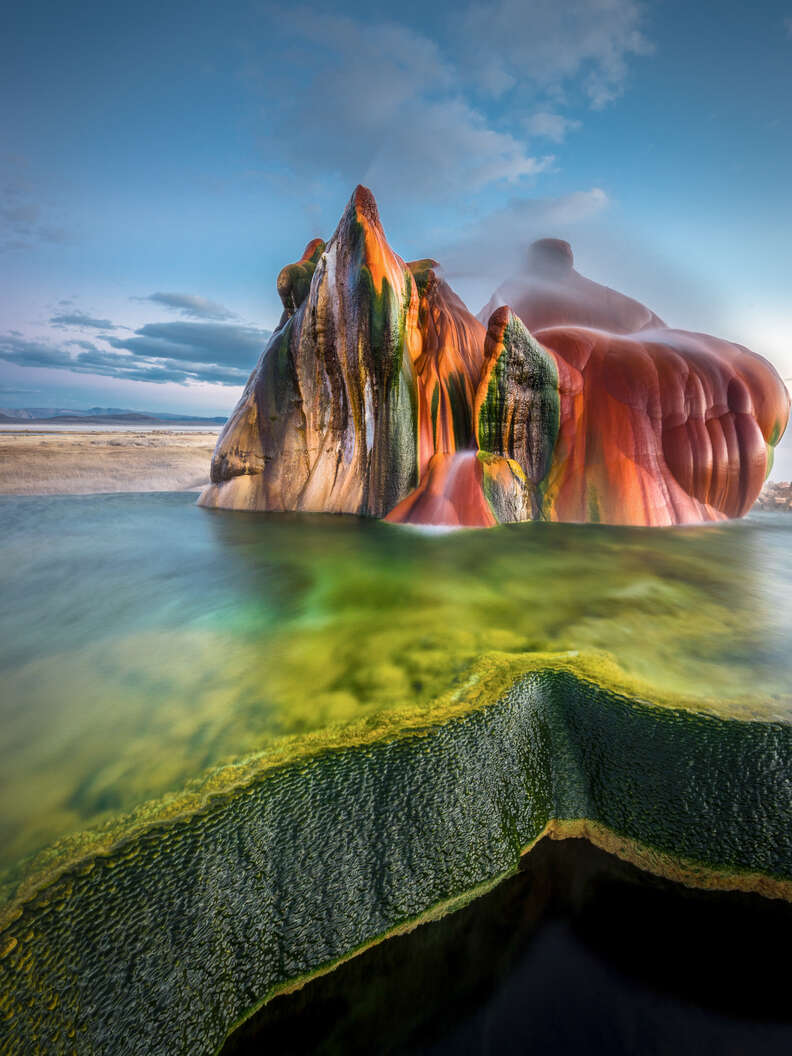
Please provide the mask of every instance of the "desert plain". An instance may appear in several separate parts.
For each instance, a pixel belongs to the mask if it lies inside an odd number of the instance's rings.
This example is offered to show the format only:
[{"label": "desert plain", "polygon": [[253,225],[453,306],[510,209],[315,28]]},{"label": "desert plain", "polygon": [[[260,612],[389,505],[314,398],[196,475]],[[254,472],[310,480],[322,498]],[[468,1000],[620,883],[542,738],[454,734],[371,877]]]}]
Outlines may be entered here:
[{"label": "desert plain", "polygon": [[0,430],[0,494],[20,495],[79,494],[143,491],[175,491],[198,490],[208,483],[210,463],[219,428],[181,430],[160,428],[125,430]]}]

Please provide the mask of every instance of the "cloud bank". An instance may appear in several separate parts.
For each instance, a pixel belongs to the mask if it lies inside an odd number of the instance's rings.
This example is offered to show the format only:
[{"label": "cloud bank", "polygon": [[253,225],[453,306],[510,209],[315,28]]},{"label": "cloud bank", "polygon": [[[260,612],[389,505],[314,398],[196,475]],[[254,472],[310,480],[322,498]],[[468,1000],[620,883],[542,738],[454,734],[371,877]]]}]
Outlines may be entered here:
[{"label": "cloud bank", "polygon": [[137,381],[158,383],[173,382],[184,385],[202,382],[230,386],[243,386],[271,335],[269,330],[225,324],[175,322],[146,324],[128,338],[107,337],[101,345],[95,341],[75,340],[59,344],[27,338],[15,331],[0,335],[0,359],[24,367],[39,367]]},{"label": "cloud bank", "polygon": [[196,295],[180,293],[156,292],[145,297],[135,298],[135,300],[144,301],[163,306],[169,309],[179,311],[182,316],[190,318],[222,321],[236,318],[235,314],[223,305],[208,299]]},{"label": "cloud bank", "polygon": [[115,329],[114,324],[108,319],[94,318],[78,310],[71,312],[60,313],[51,317],[49,321],[51,325],[61,328],[70,327],[78,327],[105,330],[110,330]]},{"label": "cloud bank", "polygon": [[483,92],[497,99],[523,85],[561,97],[570,82],[580,78],[585,97],[593,108],[600,109],[622,94],[627,76],[629,58],[650,54],[653,47],[643,32],[643,7],[633,0],[533,0],[528,7],[520,0],[500,0],[493,4],[473,3],[459,19],[457,38],[471,74]]},{"label": "cloud bank", "polygon": [[[285,76],[280,65],[272,81],[262,78],[271,105],[264,108],[268,144],[275,144],[275,158],[294,172],[329,172],[353,185],[361,180],[383,194],[392,192],[401,198],[442,199],[451,194],[470,194],[496,184],[516,184],[548,170],[556,159],[528,148],[532,137],[559,143],[581,123],[561,113],[563,106],[582,97],[584,104],[600,110],[624,91],[630,58],[648,54],[652,46],[642,31],[643,8],[633,0],[574,0],[560,5],[554,0],[535,0],[528,9],[520,0],[500,0],[486,5],[474,3],[445,14],[444,47],[425,32],[400,23],[364,19],[302,7],[278,10],[274,46],[292,57]],[[264,10],[275,20],[274,8]]]}]

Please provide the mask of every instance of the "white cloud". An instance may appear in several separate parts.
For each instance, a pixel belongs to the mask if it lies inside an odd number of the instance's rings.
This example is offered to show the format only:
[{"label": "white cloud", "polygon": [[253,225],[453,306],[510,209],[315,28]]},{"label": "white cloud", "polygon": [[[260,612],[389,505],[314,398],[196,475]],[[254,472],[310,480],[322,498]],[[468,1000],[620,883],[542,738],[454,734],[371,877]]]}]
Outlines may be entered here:
[{"label": "white cloud", "polygon": [[266,109],[278,155],[297,169],[312,171],[318,166],[353,184],[363,180],[372,184],[377,193],[394,188],[405,198],[439,198],[451,192],[472,192],[499,181],[515,182],[545,170],[553,159],[531,156],[523,140],[507,128],[495,127],[464,93],[470,82],[450,63],[431,39],[405,26],[389,22],[365,23],[346,16],[299,9],[280,22],[288,43],[295,49],[295,90],[278,82],[278,106]]},{"label": "white cloud", "polygon": [[254,327],[224,323],[169,322],[146,324],[127,337],[96,336],[89,340],[71,339],[54,342],[46,338],[30,338],[14,330],[0,335],[0,361],[26,368],[39,368],[140,382],[189,385],[204,383],[236,387],[244,384],[271,335],[270,331]]},{"label": "white cloud", "polygon": [[182,316],[187,318],[223,321],[236,318],[235,314],[223,305],[209,299],[197,295],[174,292],[156,292],[144,297],[134,299],[141,301],[148,301],[164,307],[170,310],[179,311]]},{"label": "white cloud", "polygon": [[111,320],[88,315],[80,310],[72,310],[67,312],[60,312],[52,316],[49,321],[52,326],[60,329],[74,327],[101,330],[112,330],[116,328]]},{"label": "white cloud", "polygon": [[568,132],[576,130],[582,126],[580,121],[568,118],[558,113],[550,111],[537,111],[524,120],[525,129],[529,135],[546,138],[555,143],[562,143]]},{"label": "white cloud", "polygon": [[524,177],[535,176],[550,167],[555,159],[551,156],[534,157],[527,154],[524,145],[511,134],[491,129],[483,116],[460,98],[435,103],[412,105],[406,110],[406,120],[397,123],[365,172],[364,180],[379,190],[410,190],[421,197],[438,196],[457,191],[475,192],[490,184],[502,182],[515,183]]},{"label": "white cloud", "polygon": [[631,56],[648,54],[653,48],[642,30],[643,12],[641,5],[634,0],[535,0],[528,5],[522,0],[497,0],[493,3],[471,5],[459,21],[458,38],[471,73],[482,90],[495,98],[519,84],[529,83],[549,91],[560,91],[571,79],[582,78],[584,91],[592,107],[600,108],[622,93],[627,72],[627,62]]},{"label": "white cloud", "polygon": [[558,143],[581,122],[558,111],[568,90],[593,107],[601,107],[623,91],[630,58],[652,50],[642,28],[642,10],[637,0],[556,0],[499,0],[454,8],[452,25],[445,27],[442,46],[423,31],[395,21],[377,21],[305,7],[268,11],[278,28],[269,45],[289,57],[285,79],[280,64],[270,77],[267,62],[258,69],[267,97],[261,112],[267,127],[267,153],[274,164],[300,174],[307,185],[315,173],[353,185],[363,179],[378,193],[398,192],[398,199],[445,200],[449,194],[472,194],[492,184],[523,182],[550,168],[553,159],[530,150],[531,137]]}]

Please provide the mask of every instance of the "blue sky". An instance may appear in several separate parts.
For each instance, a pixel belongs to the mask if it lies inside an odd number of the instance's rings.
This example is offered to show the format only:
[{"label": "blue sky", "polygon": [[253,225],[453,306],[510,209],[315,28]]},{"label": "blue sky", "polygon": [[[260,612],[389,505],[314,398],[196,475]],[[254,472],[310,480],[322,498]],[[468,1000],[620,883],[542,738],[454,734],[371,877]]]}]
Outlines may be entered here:
[{"label": "blue sky", "polygon": [[536,237],[559,234],[572,242],[580,270],[644,300],[670,323],[740,340],[773,360],[786,378],[792,375],[790,268],[792,137],[792,4],[616,0],[531,0],[366,6],[317,3],[286,8],[264,3],[42,4],[34,1],[8,12],[0,45],[2,140],[0,154],[0,406],[107,405],[220,414],[230,411],[279,311],[274,278],[314,235],[329,237],[356,182],[373,188],[390,242],[405,259],[435,255],[474,313],[519,265],[525,246]]}]

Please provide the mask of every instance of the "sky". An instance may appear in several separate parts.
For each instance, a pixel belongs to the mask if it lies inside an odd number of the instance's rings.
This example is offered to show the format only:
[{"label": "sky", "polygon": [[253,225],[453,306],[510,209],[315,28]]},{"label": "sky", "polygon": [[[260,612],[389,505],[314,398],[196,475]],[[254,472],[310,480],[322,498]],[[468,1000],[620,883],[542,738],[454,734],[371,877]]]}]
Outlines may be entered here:
[{"label": "sky", "polygon": [[493,0],[277,6],[266,2],[46,3],[29,0],[6,13],[0,49],[0,407],[99,405],[207,414],[228,414],[280,313],[275,276],[316,235],[329,238],[357,182],[373,189],[391,246],[405,259],[433,256],[474,313],[520,264],[527,245],[536,237],[561,236],[572,242],[578,270],[644,301],[671,325],[710,332],[749,345],[792,378],[790,274],[792,135],[792,0],[747,5],[729,0]]}]

